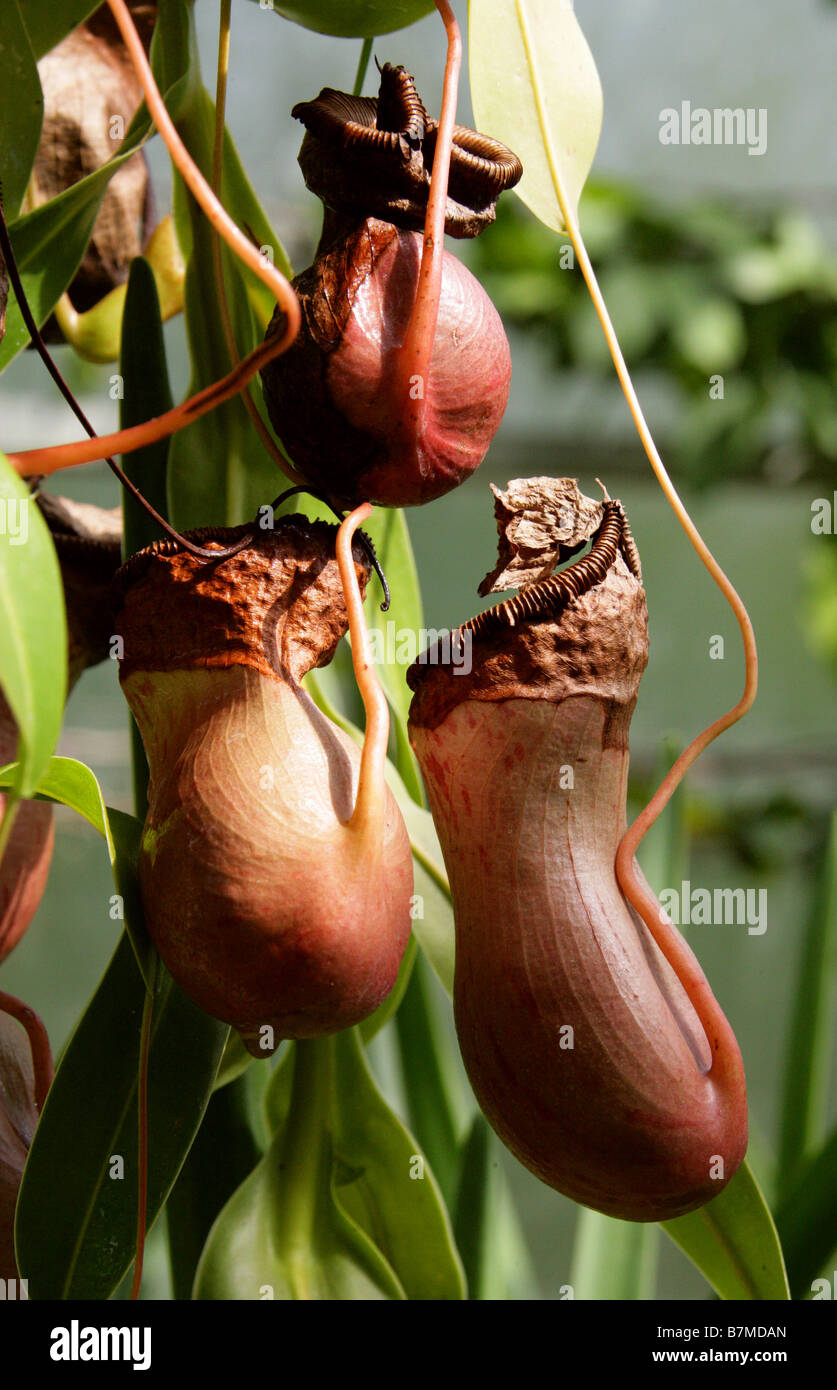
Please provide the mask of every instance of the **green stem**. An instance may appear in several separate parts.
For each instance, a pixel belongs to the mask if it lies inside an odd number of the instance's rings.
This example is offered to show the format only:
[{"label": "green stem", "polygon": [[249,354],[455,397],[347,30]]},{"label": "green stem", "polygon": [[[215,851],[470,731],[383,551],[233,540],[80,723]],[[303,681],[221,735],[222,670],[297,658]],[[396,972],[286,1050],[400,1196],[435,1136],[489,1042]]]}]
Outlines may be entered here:
[{"label": "green stem", "polygon": [[299,1041],[295,1044],[294,1071],[290,1107],[281,1150],[282,1173],[285,1203],[282,1231],[282,1243],[295,1296],[303,1300],[311,1297],[309,1285],[310,1255],[316,1221],[328,1184],[329,1149],[327,1135],[334,1079],[334,1038],[327,1037]]},{"label": "green stem", "polygon": [[353,89],[353,95],[359,96],[362,92],[368,68],[374,42],[374,37],[369,37],[364,40],[358,66],[357,72]]}]

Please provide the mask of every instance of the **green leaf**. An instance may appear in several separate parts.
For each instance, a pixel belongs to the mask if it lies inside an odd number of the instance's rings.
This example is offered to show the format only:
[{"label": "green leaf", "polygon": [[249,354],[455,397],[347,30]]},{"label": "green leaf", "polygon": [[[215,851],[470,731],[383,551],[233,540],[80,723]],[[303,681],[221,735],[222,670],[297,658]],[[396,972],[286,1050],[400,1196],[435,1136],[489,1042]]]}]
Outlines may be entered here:
[{"label": "green leaf", "polygon": [[462,1152],[460,1180],[456,1206],[455,1235],[468,1280],[469,1300],[474,1301],[528,1300],[539,1297],[535,1275],[522,1235],[501,1164],[499,1142],[482,1114],[477,1112]]},{"label": "green leaf", "polygon": [[658,1248],[658,1233],[653,1224],[619,1221],[586,1208],[579,1208],[569,1280],[575,1300],[633,1300],[647,1301],[654,1299]]},{"label": "green leaf", "polygon": [[39,143],[43,113],[43,93],[31,45],[18,0],[7,0],[3,14],[2,42],[0,46],[0,91],[3,97],[0,107],[0,173],[4,211],[8,222],[16,217],[27,186]]},{"label": "green leaf", "polygon": [[777,1209],[776,1224],[784,1250],[792,1297],[799,1300],[811,1294],[813,1278],[822,1270],[831,1274],[825,1263],[837,1247],[837,1129],[818,1154],[799,1170],[795,1184]]},{"label": "green leaf", "polygon": [[412,24],[433,10],[433,0],[272,0],[272,4],[263,6],[296,23],[320,33],[343,37],[362,38],[385,34]]},{"label": "green leaf", "polygon": [[213,1094],[198,1133],[166,1205],[167,1230],[174,1298],[181,1301],[190,1299],[196,1270],[209,1232],[218,1214],[261,1157],[261,1151],[253,1131],[249,1101],[253,1077],[265,1079],[266,1067],[256,1067]]},{"label": "green leaf", "polygon": [[[126,428],[165,413],[172,405],[159,302],[154,274],[147,261],[140,257],[132,262],[123,315],[120,366],[124,392],[120,408],[120,428]],[[126,474],[160,515],[168,519],[167,480],[169,440],[165,439],[123,457],[121,463]],[[123,497],[123,556],[129,556],[160,538],[164,533],[135,498],[126,490]],[[131,718],[131,736],[135,810],[143,818],[147,809],[148,766],[139,730]]]},{"label": "green leaf", "polygon": [[[284,479],[259,438],[240,397],[234,398],[178,433],[172,441],[169,457],[169,494],[172,522],[181,529],[203,525],[236,524],[250,519],[282,489]],[[215,283],[212,228],[177,176],[175,183],[176,226],[181,245],[188,256],[185,311],[192,366],[189,395],[230,372],[231,361],[214,292],[207,292]],[[264,317],[273,304],[265,301],[263,288],[255,289],[256,279],[223,249],[222,261],[233,332],[239,357],[252,350],[263,335],[265,323],[257,321],[253,306]],[[284,264],[284,253],[259,207],[228,140],[225,147],[228,160],[222,180],[222,196],[233,218],[274,248],[274,259]],[[179,134],[206,178],[211,172],[215,107],[202,87],[193,92],[178,121]],[[249,387],[263,418],[264,410],[260,383],[253,381]],[[195,47],[190,48],[192,72],[197,73]]]},{"label": "green leaf", "polygon": [[446,1200],[452,1204],[457,1196],[460,1172],[459,1139],[468,1118],[468,1112],[462,1089],[456,1087],[456,1058],[452,1036],[442,1030],[433,999],[432,982],[424,962],[419,960],[416,964],[395,1021],[408,1116],[436,1175]]},{"label": "green leaf", "polygon": [[335,1197],[386,1257],[410,1299],[462,1299],[465,1295],[462,1267],[454,1245],[449,1219],[435,1178],[412,1137],[386,1104],[372,1077],[356,1035],[351,1030],[336,1039],[334,1162]]},{"label": "green leaf", "polygon": [[100,0],[25,0],[25,22],[35,56],[38,60],[88,17],[100,5]]},{"label": "green leaf", "polygon": [[12,784],[14,796],[29,797],[46,769],[59,736],[63,718],[67,684],[67,643],[63,588],[59,566],[48,529],[27,487],[0,453],[0,627],[3,637],[0,647],[0,684],[17,723],[19,738],[16,778]]},{"label": "green leaf", "polygon": [[196,1276],[195,1297],[219,1299],[277,1298],[282,1299],[456,1299],[463,1296],[461,1269],[452,1244],[448,1220],[431,1173],[410,1177],[423,1168],[422,1154],[380,1096],[369,1072],[356,1035],[350,1032],[296,1044],[276,1071],[268,1093],[268,1116],[277,1133],[267,1155],[223,1210],[211,1233]]},{"label": "green leaf", "polygon": [[602,91],[594,61],[570,3],[553,0],[469,0],[469,43],[472,104],[478,129],[506,143],[522,159],[524,174],[515,192],[543,223],[561,234],[566,231],[558,190],[561,184],[573,216],[597,148],[602,122]]},{"label": "green leaf", "polygon": [[749,1165],[745,1162],[720,1194],[709,1203],[688,1215],[661,1223],[664,1230],[698,1268],[721,1298],[727,1300],[786,1300],[790,1298],[781,1247],[771,1214]]},{"label": "green leaf", "polygon": [[779,1186],[781,1195],[794,1186],[801,1168],[817,1149],[824,1136],[832,1046],[832,1002],[834,995],[834,965],[837,954],[837,815],[832,815],[829,835],[818,883],[811,897],[810,913],[802,949],[785,1068],[779,1159]]},{"label": "green leaf", "polygon": [[[62,757],[53,757],[46,772],[37,785],[36,798],[66,805],[85,818],[105,839],[117,891],[121,898],[126,928],[134,949],[138,965],[149,989],[151,985],[154,949],[145,928],[136,867],[142,827],[139,821],[123,812],[106,807],[98,782],[91,769],[79,761]],[[0,787],[13,785],[13,766],[0,769]]]},{"label": "green leaf", "polygon": [[[127,935],[123,936],[102,981],[65,1050],[36,1131],[20,1190],[16,1234],[19,1265],[33,1299],[107,1299],[117,1287],[135,1255],[137,1202],[137,1077],[140,1025],[146,989]],[[148,1228],[153,1224],[185,1159],[206,1107],[228,1029],[200,1011],[163,971],[163,979],[154,1002],[148,1082],[149,1110]],[[116,1181],[110,1174],[116,1155],[124,1160],[124,1178]]]}]

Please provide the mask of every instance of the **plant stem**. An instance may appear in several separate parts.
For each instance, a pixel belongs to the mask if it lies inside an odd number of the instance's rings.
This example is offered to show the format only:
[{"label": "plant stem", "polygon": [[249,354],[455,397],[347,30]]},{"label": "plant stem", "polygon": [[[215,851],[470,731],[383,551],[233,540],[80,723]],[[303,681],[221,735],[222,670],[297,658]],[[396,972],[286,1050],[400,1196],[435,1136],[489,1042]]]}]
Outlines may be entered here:
[{"label": "plant stem", "polygon": [[20,798],[10,793],[6,793],[3,814],[0,824],[0,864],[1,866],[14,826],[20,805]]},{"label": "plant stem", "polygon": [[294,1069],[290,1107],[281,1148],[281,1162],[284,1181],[285,1215],[281,1232],[296,1297],[303,1299],[311,1298],[308,1271],[312,1241],[318,1209],[328,1188],[326,1165],[328,1154],[327,1120],[330,1108],[334,1068],[334,1037],[298,1040],[295,1044]]},{"label": "plant stem", "polygon": [[363,42],[362,48],[353,89],[353,95],[358,96],[362,93],[374,42],[374,37],[368,37]]}]

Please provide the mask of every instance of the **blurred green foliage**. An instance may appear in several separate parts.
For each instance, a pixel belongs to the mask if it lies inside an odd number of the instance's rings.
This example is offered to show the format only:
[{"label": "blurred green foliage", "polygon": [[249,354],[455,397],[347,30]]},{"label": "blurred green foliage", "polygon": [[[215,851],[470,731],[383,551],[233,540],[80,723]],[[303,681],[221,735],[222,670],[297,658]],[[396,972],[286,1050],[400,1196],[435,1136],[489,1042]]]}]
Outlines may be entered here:
[{"label": "blurred green foliage", "polygon": [[[725,475],[764,476],[783,482],[830,476],[837,457],[837,262],[810,221],[793,210],[752,211],[733,201],[704,200],[679,207],[658,205],[639,189],[591,179],[582,202],[580,223],[630,369],[659,371],[679,395],[678,438],[669,441],[688,480],[699,486],[719,481],[719,459]],[[568,242],[562,245],[513,199],[499,204],[496,228],[474,246],[474,267],[507,322],[538,335],[557,363],[604,376],[612,374],[611,359]],[[723,377],[723,409],[712,386],[716,376]]]}]

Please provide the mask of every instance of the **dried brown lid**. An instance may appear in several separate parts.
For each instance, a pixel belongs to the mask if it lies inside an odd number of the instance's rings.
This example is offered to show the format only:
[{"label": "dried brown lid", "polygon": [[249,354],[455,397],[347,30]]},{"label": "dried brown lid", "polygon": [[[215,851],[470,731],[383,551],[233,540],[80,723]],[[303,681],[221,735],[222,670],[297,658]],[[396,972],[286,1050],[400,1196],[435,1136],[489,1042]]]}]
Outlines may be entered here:
[{"label": "dried brown lid", "polygon": [[[507,586],[544,569],[544,555],[551,554],[553,565],[593,536],[590,553],[553,576],[525,584],[518,595],[485,612],[421,655],[406,674],[414,695],[410,712],[411,725],[432,728],[441,723],[452,708],[466,700],[540,699],[558,702],[572,696],[591,696],[632,708],[648,657],[647,611],[635,547],[620,502],[595,503],[578,492],[572,480],[561,480],[561,492],[555,492],[555,479],[534,479],[510,484],[508,494],[496,492],[501,558],[497,568],[480,589],[491,592],[493,576],[500,575]],[[520,528],[510,522],[528,510],[528,523]],[[538,488],[539,484],[543,508],[538,512]]]},{"label": "dried brown lid", "polygon": [[[385,65],[381,70],[379,97],[363,99],[325,87],[315,100],[297,104],[291,113],[307,127],[298,159],[307,185],[331,209],[354,218],[376,217],[409,231],[423,229],[439,124],[429,118],[411,77],[402,66]],[[476,236],[494,220],[496,200],[501,192],[517,184],[523,167],[515,154],[499,142],[462,126],[455,126],[451,156],[445,230],[457,238]]]},{"label": "dried brown lid", "polygon": [[[261,531],[244,550],[215,562],[192,555],[172,541],[159,542],[133,556],[118,574],[115,582],[123,599],[114,630],[125,642],[119,677],[124,680],[131,672],[224,667],[244,664],[266,675],[299,681],[311,668],[327,664],[348,624],[335,551],[336,526],[294,515],[280,518],[274,530]],[[186,532],[188,538],[205,547],[223,549],[241,539],[250,526]],[[359,538],[354,541],[355,570],[363,593],[370,569]]]}]

